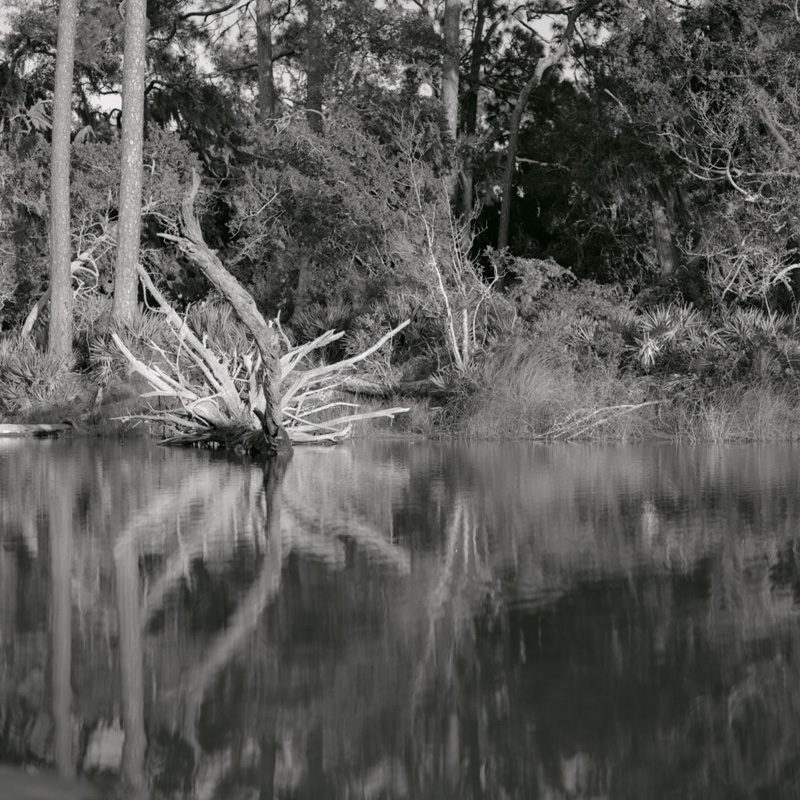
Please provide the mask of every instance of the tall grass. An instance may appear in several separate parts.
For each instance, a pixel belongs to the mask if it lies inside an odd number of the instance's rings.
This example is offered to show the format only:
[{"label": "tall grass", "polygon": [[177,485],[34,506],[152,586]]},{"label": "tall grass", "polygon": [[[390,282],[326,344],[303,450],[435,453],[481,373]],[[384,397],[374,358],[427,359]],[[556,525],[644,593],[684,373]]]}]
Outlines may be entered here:
[{"label": "tall grass", "polygon": [[469,438],[494,439],[545,439],[550,438],[620,440],[639,439],[652,435],[655,413],[653,405],[639,406],[646,401],[644,384],[627,378],[612,367],[599,364],[590,369],[579,369],[563,349],[555,349],[551,340],[545,338],[540,340],[516,339],[490,352],[471,374],[471,385],[450,408],[454,433]]},{"label": "tall grass", "polygon": [[544,439],[615,441],[632,441],[666,437],[677,441],[718,443],[754,441],[772,442],[800,440],[800,390],[789,384],[740,382],[712,390],[673,382],[670,376],[657,375],[641,376],[601,361],[589,367],[570,358],[567,349],[554,347],[553,341],[547,337],[540,339],[516,339],[492,351],[473,371],[459,390],[449,389],[451,399],[447,406],[445,430],[464,438],[521,440]]},{"label": "tall grass", "polygon": [[684,397],[676,397],[662,415],[661,420],[665,434],[679,441],[720,443],[757,441],[764,442],[800,441],[800,397],[793,387],[780,388],[767,384],[756,386],[743,384],[735,385],[697,402],[691,401]]},{"label": "tall grass", "polygon": [[474,389],[454,401],[455,431],[470,438],[520,438],[542,434],[551,427],[556,417],[568,406],[572,380],[565,374],[558,375],[552,358],[540,350],[531,348],[529,343],[517,339],[509,346],[488,356],[473,372]]}]

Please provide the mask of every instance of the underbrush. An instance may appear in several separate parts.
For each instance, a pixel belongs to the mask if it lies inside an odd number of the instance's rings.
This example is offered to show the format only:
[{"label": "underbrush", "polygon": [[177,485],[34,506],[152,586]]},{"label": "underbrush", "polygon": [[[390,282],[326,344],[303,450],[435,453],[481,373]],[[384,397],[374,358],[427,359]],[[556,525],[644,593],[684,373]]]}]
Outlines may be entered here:
[{"label": "underbrush", "polygon": [[89,340],[90,353],[85,352],[86,347],[78,336],[72,358],[59,359],[38,348],[34,340],[7,335],[0,341],[0,421],[15,423],[58,423],[69,421],[79,430],[89,430],[100,435],[122,435],[129,428],[115,418],[145,410],[147,406],[141,395],[148,388],[146,383],[136,375],[128,374],[127,365],[97,356],[103,352],[101,337]]},{"label": "underbrush", "polygon": [[[728,307],[705,312],[679,301],[642,308],[618,287],[575,281],[572,274],[547,262],[524,261],[522,276],[511,291],[493,298],[484,317],[472,316],[476,331],[459,339],[430,331],[439,317],[420,317],[392,344],[364,360],[362,375],[376,387],[428,384],[387,399],[410,410],[396,419],[359,421],[352,434],[361,437],[388,435],[447,436],[476,439],[637,441],[660,438],[689,442],[800,441],[800,330],[795,319],[753,307]],[[122,427],[115,417],[135,417],[147,409],[147,382],[128,372],[129,365],[102,323],[103,307],[80,315],[74,362],[60,362],[12,335],[0,341],[0,417],[10,421],[58,422],[65,418],[100,432],[118,432]],[[162,356],[164,369],[177,365],[186,376],[195,374],[183,348],[175,355],[161,315],[145,310],[120,336],[137,358]],[[210,345],[233,357],[247,349],[248,339],[227,305],[211,298],[188,309],[189,322]],[[352,407],[361,415],[385,406],[387,397],[341,394],[334,385],[318,422]],[[339,354],[320,349],[306,368],[318,368]],[[461,319],[464,310],[454,304],[452,319]],[[297,324],[310,324],[307,314]]]},{"label": "underbrush", "polygon": [[[529,293],[517,296],[515,335],[499,339],[465,370],[450,370],[442,381],[447,397],[441,418],[443,431],[465,438],[628,441],[662,438],[693,442],[783,441],[800,440],[800,332],[794,319],[753,307],[729,307],[706,313],[679,301],[640,309],[634,300],[614,287],[602,287],[587,281],[576,284],[551,270],[556,279],[535,284],[528,280]],[[528,263],[529,277],[538,266]]]},{"label": "underbrush", "polygon": [[448,429],[454,434],[468,438],[495,439],[577,439],[626,440],[646,438],[654,434],[655,404],[647,399],[647,385],[642,381],[624,376],[614,369],[599,363],[590,368],[579,368],[576,360],[554,352],[548,341],[517,339],[488,353],[449,403],[446,416]]},{"label": "underbrush", "polygon": [[756,385],[741,383],[716,392],[702,400],[676,395],[661,411],[659,422],[665,436],[675,440],[693,443],[757,442],[777,442],[800,441],[800,397],[793,387],[782,388],[771,385]]},{"label": "underbrush", "polygon": [[70,403],[80,392],[80,380],[73,370],[75,360],[58,358],[37,349],[34,343],[12,335],[0,340],[0,413],[11,414],[21,414],[58,403]]},{"label": "underbrush", "polygon": [[693,443],[708,442],[714,443],[756,441],[772,442],[800,440],[800,393],[795,387],[774,382],[734,381],[721,388],[686,386],[672,376],[642,375],[601,364],[579,367],[576,362],[557,358],[539,342],[519,340],[491,353],[458,387],[450,386],[450,400],[441,416],[440,432],[466,438],[508,440],[583,440],[628,442],[662,438]]}]

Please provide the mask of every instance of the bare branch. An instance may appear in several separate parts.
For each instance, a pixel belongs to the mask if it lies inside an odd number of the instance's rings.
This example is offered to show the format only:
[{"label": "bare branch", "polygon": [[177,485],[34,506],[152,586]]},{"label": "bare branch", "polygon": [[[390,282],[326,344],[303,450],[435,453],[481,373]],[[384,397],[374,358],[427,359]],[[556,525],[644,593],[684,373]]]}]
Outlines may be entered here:
[{"label": "bare branch", "polygon": [[197,11],[187,12],[181,15],[178,19],[182,21],[194,17],[200,17],[206,20],[213,16],[224,13],[238,6],[242,8],[248,8],[253,0],[233,0],[221,6],[203,11]]}]

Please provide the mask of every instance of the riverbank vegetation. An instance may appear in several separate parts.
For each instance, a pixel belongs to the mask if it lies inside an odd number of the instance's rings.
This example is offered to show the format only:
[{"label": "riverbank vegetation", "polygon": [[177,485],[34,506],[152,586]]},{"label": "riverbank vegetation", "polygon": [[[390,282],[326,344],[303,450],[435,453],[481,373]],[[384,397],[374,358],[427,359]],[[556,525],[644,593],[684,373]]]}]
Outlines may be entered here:
[{"label": "riverbank vegetation", "polygon": [[[82,3],[73,63],[69,199],[70,287],[53,280],[65,256],[53,233],[54,53],[62,48],[49,0],[12,10],[0,46],[0,420],[74,421],[78,427],[129,430],[130,418],[149,421],[159,437],[225,441],[236,426],[334,438],[385,430],[394,415],[391,431],[484,438],[629,440],[662,437],[693,441],[791,440],[800,438],[800,334],[797,309],[800,52],[800,24],[788,6],[771,0],[670,3],[655,0],[524,3],[454,0],[441,3],[238,2],[221,5],[164,0],[149,3],[139,240],[133,271],[119,252],[122,166],[132,151],[119,130],[124,22],[106,3]],[[118,302],[133,286],[137,308]]]}]

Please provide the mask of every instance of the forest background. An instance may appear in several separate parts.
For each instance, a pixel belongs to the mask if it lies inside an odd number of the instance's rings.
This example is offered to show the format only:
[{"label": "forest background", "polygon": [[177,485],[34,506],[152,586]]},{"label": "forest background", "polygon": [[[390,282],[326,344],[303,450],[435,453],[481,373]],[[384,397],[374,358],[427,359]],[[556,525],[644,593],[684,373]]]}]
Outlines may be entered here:
[{"label": "forest background", "polygon": [[[417,432],[519,438],[636,438],[664,436],[695,440],[792,439],[800,437],[800,323],[798,319],[800,104],[800,13],[795,5],[767,0],[612,0],[505,2],[493,0],[275,0],[128,0],[121,5],[89,0],[78,3],[70,110],[69,246],[52,244],[51,177],[56,73],[58,5],[48,0],[30,0],[9,11],[0,45],[0,418],[40,420],[79,415],[83,422],[141,412],[146,382],[134,375],[117,339],[138,358],[178,359],[166,341],[164,313],[132,271],[135,306],[119,303],[120,166],[126,153],[120,111],[125,24],[138,2],[146,11],[143,184],[137,259],[154,288],[223,359],[239,359],[248,345],[241,324],[180,244],[193,174],[202,177],[193,208],[203,241],[268,318],[279,317],[283,352],[335,328],[345,335],[315,348],[313,367],[359,355],[389,330],[411,320],[388,344],[360,362],[359,380],[337,385],[339,402],[381,402],[396,396],[412,409],[396,427]],[[71,310],[58,320],[53,264],[69,250]]]}]

